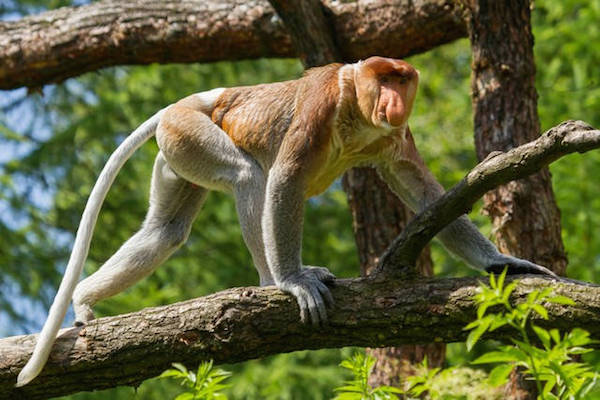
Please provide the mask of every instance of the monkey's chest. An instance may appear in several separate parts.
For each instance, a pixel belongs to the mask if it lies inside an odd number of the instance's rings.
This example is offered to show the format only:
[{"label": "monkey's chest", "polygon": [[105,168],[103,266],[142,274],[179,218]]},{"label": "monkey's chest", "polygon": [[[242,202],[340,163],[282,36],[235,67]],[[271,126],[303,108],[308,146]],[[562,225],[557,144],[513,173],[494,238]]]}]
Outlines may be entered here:
[{"label": "monkey's chest", "polygon": [[314,196],[318,195],[322,193],[333,183],[336,178],[342,174],[348,168],[338,168],[340,169],[325,171],[320,171],[320,173],[315,174],[307,179],[307,184],[306,184],[304,197],[307,199]]},{"label": "monkey's chest", "polygon": [[305,198],[307,199],[322,193],[339,177],[347,170],[355,166],[363,164],[367,161],[365,158],[360,155],[344,155],[337,157],[332,157],[321,164],[309,173],[307,177],[305,189]]},{"label": "monkey's chest", "polygon": [[339,135],[334,134],[332,142],[328,148],[327,154],[318,165],[309,172],[306,180],[305,199],[322,193],[340,176],[349,169],[358,166],[371,165],[377,154],[381,151],[381,147],[386,144],[384,139],[379,132],[373,132],[367,131],[362,133],[356,137],[351,137],[350,140],[342,140]]}]

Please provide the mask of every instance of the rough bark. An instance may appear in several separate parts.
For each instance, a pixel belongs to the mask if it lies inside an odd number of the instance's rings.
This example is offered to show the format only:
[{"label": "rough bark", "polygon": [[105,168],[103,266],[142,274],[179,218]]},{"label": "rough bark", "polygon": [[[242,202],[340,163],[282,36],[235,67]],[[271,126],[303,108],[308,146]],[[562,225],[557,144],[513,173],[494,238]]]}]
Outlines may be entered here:
[{"label": "rough bark", "polygon": [[[294,57],[298,55],[292,46],[289,35],[267,0],[198,0],[194,1],[156,0],[137,0],[124,2],[113,0],[105,0],[78,7],[67,7],[27,17],[17,21],[0,22],[0,89],[11,89],[23,86],[34,88],[109,66],[132,64],[209,62],[221,60],[235,60],[265,57]],[[426,50],[467,35],[461,8],[451,0],[383,0],[344,2],[323,0],[324,11],[343,59],[349,61],[365,58],[376,53],[399,58]]]},{"label": "rough bark", "polygon": [[[83,328],[72,328],[63,330],[41,375],[29,384],[19,389],[13,387],[17,375],[32,351],[36,334],[0,339],[0,399],[41,399],[86,390],[102,389],[122,385],[137,385],[142,381],[158,374],[176,360],[192,367],[201,361],[212,359],[217,363],[232,363],[273,354],[304,349],[350,346],[384,346],[428,342],[449,342],[465,340],[466,332],[462,328],[475,317],[476,308],[472,300],[480,278],[374,282],[368,279],[338,280],[332,291],[336,304],[330,311],[330,324],[319,329],[299,323],[299,310],[294,299],[273,287],[232,289],[209,296],[167,306],[147,309],[134,313],[92,321]],[[589,330],[594,338],[600,338],[600,287],[557,282],[551,279],[530,276],[522,279],[510,300],[523,301],[531,290],[552,287],[556,293],[574,298],[575,306],[548,305],[549,320],[535,322],[564,330],[579,326]],[[500,339],[511,337],[510,331],[494,331],[494,337]]]},{"label": "rough bark", "polygon": [[[477,156],[482,160],[492,151],[504,151],[537,138],[540,130],[537,108],[537,93],[535,87],[535,69],[529,0],[469,0],[468,27],[473,56],[472,95]],[[549,169],[545,168],[530,177],[501,186],[484,195],[484,211],[492,220],[497,244],[500,250],[544,265],[561,275],[566,273],[567,260],[561,236],[560,212],[555,201]],[[535,385],[523,385],[526,381],[513,373],[506,394],[507,398],[517,400],[536,399]]]}]

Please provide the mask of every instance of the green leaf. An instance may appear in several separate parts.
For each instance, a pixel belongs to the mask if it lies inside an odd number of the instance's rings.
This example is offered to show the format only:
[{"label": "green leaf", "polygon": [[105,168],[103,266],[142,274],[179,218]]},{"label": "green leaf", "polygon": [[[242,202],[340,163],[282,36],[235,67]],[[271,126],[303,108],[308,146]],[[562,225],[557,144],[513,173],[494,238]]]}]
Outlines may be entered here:
[{"label": "green leaf", "polygon": [[179,371],[172,369],[170,369],[165,371],[160,375],[159,374],[158,378],[164,378],[175,377],[179,378],[184,377],[186,376]]},{"label": "green leaf", "polygon": [[485,319],[480,321],[480,323],[475,329],[470,332],[466,341],[466,344],[468,351],[471,351],[473,347],[484,333],[485,333],[487,329],[492,322],[490,318]]},{"label": "green leaf", "polygon": [[540,339],[545,348],[548,349],[550,348],[551,344],[550,334],[546,329],[533,325],[532,327],[534,331]]},{"label": "green leaf", "polygon": [[543,388],[543,392],[545,396],[546,395],[551,392],[556,384],[556,378],[553,376],[549,376]]},{"label": "green leaf", "polygon": [[382,391],[386,393],[394,393],[401,394],[405,392],[399,388],[391,386],[387,386],[383,385],[385,386],[380,386],[375,389],[375,391]]},{"label": "green leaf", "polygon": [[504,314],[491,314],[490,316],[492,321],[489,328],[489,331],[493,331],[499,328],[508,324],[508,320]]},{"label": "green leaf", "polygon": [[462,329],[465,330],[470,330],[480,325],[480,321],[479,319],[470,323]]},{"label": "green leaf", "polygon": [[188,372],[187,368],[182,364],[180,363],[172,363],[172,366],[178,370],[185,374],[189,373]]},{"label": "green leaf", "polygon": [[496,274],[493,273],[489,274],[490,287],[494,289],[498,288],[497,287],[495,275]]},{"label": "green leaf", "polygon": [[510,296],[516,287],[518,283],[518,281],[516,280],[507,285],[503,292],[502,298],[503,302],[508,302],[508,300]]},{"label": "green leaf", "polygon": [[544,307],[539,304],[535,304],[531,305],[531,308],[539,314],[539,315],[543,317],[541,318],[548,319],[548,312]]},{"label": "green leaf", "polygon": [[494,386],[498,386],[506,383],[508,379],[507,379],[513,368],[514,368],[512,364],[502,364],[495,367],[490,373],[488,379],[490,385]]},{"label": "green leaf", "polygon": [[497,287],[498,289],[502,289],[504,286],[505,279],[507,272],[508,267],[505,267],[501,274],[500,275],[497,282]]},{"label": "green leaf", "polygon": [[570,298],[565,296],[559,295],[551,297],[550,297],[545,301],[552,303],[565,305],[569,305],[573,306],[577,304]]},{"label": "green leaf", "polygon": [[561,342],[560,335],[557,329],[551,329],[549,332],[551,336],[555,343],[559,343]]},{"label": "green leaf", "polygon": [[508,351],[491,351],[493,352],[488,352],[482,355],[473,361],[471,362],[474,364],[500,363],[504,363],[517,362],[523,358],[514,353],[516,352]]},{"label": "green leaf", "polygon": [[194,400],[194,394],[189,392],[185,392],[177,396],[174,400]]},{"label": "green leaf", "polygon": [[[483,318],[484,315],[488,307],[488,304],[484,303],[480,305],[477,310],[477,318],[479,319]],[[468,327],[472,324],[470,324],[464,329],[472,329]]]},{"label": "green leaf", "polygon": [[344,392],[339,394],[333,399],[336,400],[360,400],[364,399],[361,393],[356,393]]}]

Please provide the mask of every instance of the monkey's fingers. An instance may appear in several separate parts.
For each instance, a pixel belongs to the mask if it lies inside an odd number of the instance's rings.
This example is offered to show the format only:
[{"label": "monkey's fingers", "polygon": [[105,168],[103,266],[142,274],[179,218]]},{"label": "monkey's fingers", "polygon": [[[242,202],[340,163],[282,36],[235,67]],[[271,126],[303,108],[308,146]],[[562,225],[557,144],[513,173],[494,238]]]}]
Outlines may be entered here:
[{"label": "monkey's fingers", "polygon": [[292,293],[295,297],[299,307],[300,311],[300,318],[302,323],[307,323],[307,314],[309,309],[306,298],[301,294],[299,290],[294,290],[296,291],[292,291]]},{"label": "monkey's fingers", "polygon": [[311,321],[314,326],[319,326],[321,322],[325,323],[327,320],[327,313],[325,304],[320,293],[316,286],[311,285],[308,290],[310,294],[307,299],[309,310],[311,317]]},{"label": "monkey's fingers", "polygon": [[317,287],[321,295],[324,299],[327,306],[331,306],[334,304],[334,300],[332,295],[329,289],[324,283],[319,281]]}]

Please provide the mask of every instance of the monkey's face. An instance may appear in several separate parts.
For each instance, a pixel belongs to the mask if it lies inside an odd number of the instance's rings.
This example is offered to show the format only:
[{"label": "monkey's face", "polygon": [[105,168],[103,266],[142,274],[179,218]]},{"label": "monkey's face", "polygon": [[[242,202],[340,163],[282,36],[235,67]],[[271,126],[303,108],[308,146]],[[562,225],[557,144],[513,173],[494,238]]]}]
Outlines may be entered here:
[{"label": "monkey's face", "polygon": [[380,57],[372,57],[357,65],[355,80],[359,108],[366,119],[375,126],[389,129],[405,126],[412,108],[418,84],[418,71],[409,64],[404,61]]}]

